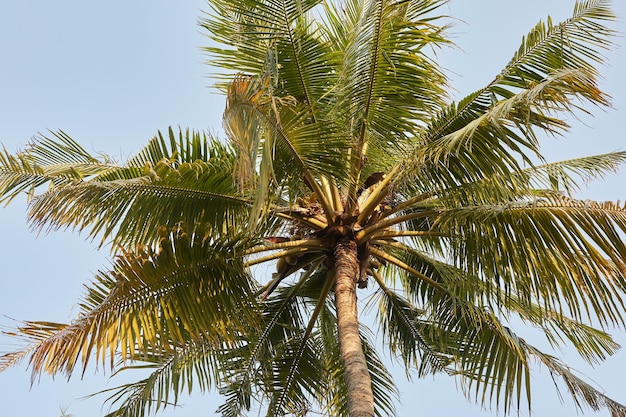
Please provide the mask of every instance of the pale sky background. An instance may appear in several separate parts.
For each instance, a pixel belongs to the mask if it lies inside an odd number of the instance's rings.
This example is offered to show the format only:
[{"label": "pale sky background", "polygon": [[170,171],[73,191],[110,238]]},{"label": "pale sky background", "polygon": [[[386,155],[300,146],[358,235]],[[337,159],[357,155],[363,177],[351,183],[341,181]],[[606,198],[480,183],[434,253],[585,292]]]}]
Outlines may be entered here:
[{"label": "pale sky background", "polygon": [[[208,87],[212,84],[201,47],[209,42],[196,24],[202,9],[207,10],[204,0],[147,0],[95,2],[82,0],[0,0],[0,142],[11,152],[23,147],[36,133],[62,129],[88,149],[124,159],[138,150],[159,130],[166,130],[169,126],[219,131],[224,98]],[[95,271],[108,265],[107,251],[96,252],[95,246],[77,234],[67,231],[35,236],[26,225],[25,202],[23,198],[0,210],[0,326],[5,329],[13,325],[9,318],[67,322],[77,313],[76,304]],[[574,0],[453,0],[445,12],[462,20],[454,29],[459,50],[443,50],[439,57],[449,70],[459,98],[485,85],[503,68],[519,45],[523,35],[549,13],[557,22],[571,15]],[[30,389],[30,376],[25,364],[0,373],[0,415],[12,416],[58,417],[62,407],[75,417],[89,417],[107,414],[101,407],[104,395],[81,401],[80,397],[121,384],[122,380],[88,370],[83,380],[76,374],[68,384],[63,377],[44,377]],[[626,149],[626,84],[623,77],[626,72],[626,1],[614,0],[614,9],[620,19],[613,27],[623,34],[615,40],[617,46],[606,54],[610,64],[603,69],[603,87],[613,98],[614,110],[594,109],[594,117],[584,117],[565,138],[544,140],[545,155],[552,160]],[[393,368],[401,393],[398,416],[496,416],[496,411],[485,411],[465,400],[452,379],[444,376],[406,384],[402,368]],[[593,380],[615,399],[626,405],[626,351],[621,351],[593,370],[571,353],[565,360]],[[534,375],[533,417],[577,415],[572,402],[565,392],[562,405],[546,370]],[[181,408],[167,410],[160,416],[213,416],[222,399],[196,392],[189,398],[183,397]],[[618,175],[591,184],[582,196],[599,200],[626,200],[626,167]],[[0,336],[0,351],[10,351],[12,340]],[[626,333],[623,329],[614,331],[617,340],[626,346]],[[594,415],[590,410],[585,415],[608,416],[606,411]],[[531,339],[543,347],[542,340]]]}]

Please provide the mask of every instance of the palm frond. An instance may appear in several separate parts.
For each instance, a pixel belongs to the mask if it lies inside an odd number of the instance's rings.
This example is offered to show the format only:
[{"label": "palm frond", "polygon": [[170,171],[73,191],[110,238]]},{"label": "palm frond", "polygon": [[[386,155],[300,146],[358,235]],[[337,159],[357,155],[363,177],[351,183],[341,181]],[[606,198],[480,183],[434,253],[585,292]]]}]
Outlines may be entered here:
[{"label": "palm frond", "polygon": [[213,342],[201,338],[192,340],[174,350],[155,351],[148,355],[142,355],[140,364],[126,365],[117,370],[116,374],[127,371],[143,371],[150,370],[151,372],[145,379],[106,390],[92,395],[93,396],[105,393],[114,392],[107,400],[111,407],[116,406],[114,410],[108,413],[105,417],[142,417],[150,415],[171,406],[177,406],[179,395],[186,389],[190,394],[195,384],[204,393],[218,383],[220,374],[220,365],[218,361],[220,348]]},{"label": "palm frond", "polygon": [[[51,138],[43,137],[33,143],[23,152],[12,155],[5,152],[0,157],[0,187],[6,202],[25,190],[30,195],[29,218],[35,228],[50,230],[71,227],[81,230],[89,229],[89,236],[93,238],[100,234],[103,243],[112,236],[114,245],[131,246],[135,244],[156,241],[158,226],[172,227],[179,222],[186,222],[188,226],[201,225],[207,230],[210,224],[218,235],[225,234],[228,227],[236,222],[245,222],[250,203],[238,194],[233,186],[234,155],[229,149],[215,140],[190,131],[175,133],[171,128],[168,133],[169,145],[160,133],[137,155],[124,164],[114,164],[106,157],[97,158],[90,155],[71,138],[62,132]],[[41,187],[47,184],[48,188],[39,193]]]},{"label": "palm frond", "polygon": [[[598,363],[616,352],[619,346],[608,333],[567,317],[559,311],[552,310],[543,305],[539,305],[526,297],[521,297],[511,288],[503,289],[483,277],[472,275],[462,270],[407,246],[395,245],[392,249],[395,255],[412,267],[439,283],[451,297],[480,306],[487,305],[507,317],[515,314],[523,321],[541,329],[553,347],[558,348],[569,342],[576,350],[582,358],[591,363]],[[402,289],[411,299],[422,304],[437,300],[439,295],[423,285],[424,281],[400,274]],[[420,322],[424,327],[427,323],[413,312],[413,323]],[[405,309],[410,312],[416,309],[407,303]],[[445,340],[446,334],[438,334],[438,340]],[[386,326],[396,326],[397,322],[391,322]],[[426,332],[420,332],[423,339]],[[422,310],[421,315],[426,315]]]},{"label": "palm frond", "polygon": [[[478,205],[501,204],[539,198],[543,196],[554,198],[564,194],[571,195],[580,190],[583,185],[617,170],[626,160],[626,152],[612,152],[606,154],[581,157],[563,161],[553,162],[532,166],[510,176],[495,175],[455,187],[451,187],[436,194],[432,193],[427,200],[417,201],[413,204],[404,204],[403,212],[408,213],[410,209],[415,210],[421,207],[458,207]],[[408,186],[409,193],[415,192],[415,188]]]},{"label": "palm frond", "polygon": [[320,356],[315,349],[309,347],[312,334],[319,316],[326,304],[328,295],[334,284],[333,276],[327,276],[306,328],[298,339],[294,340],[293,352],[289,353],[286,358],[282,358],[281,362],[288,366],[284,369],[277,369],[278,374],[284,374],[284,381],[271,400],[268,412],[268,417],[283,414],[286,405],[293,402],[307,404],[302,391],[312,394],[320,392],[321,384],[320,378],[316,378],[322,365],[319,361]]},{"label": "palm frond", "polygon": [[574,347],[580,356],[591,364],[597,364],[616,352],[620,347],[608,333],[572,319],[558,312],[549,310],[544,307],[533,304],[529,305],[518,297],[508,294],[501,297],[506,300],[506,308],[509,313],[516,313],[524,321],[539,327],[553,347],[560,347],[567,341]]},{"label": "palm frond", "polygon": [[126,246],[155,240],[158,226],[172,227],[178,223],[184,223],[190,227],[201,226],[207,230],[213,230],[217,236],[228,233],[229,227],[237,223],[245,223],[249,206],[248,201],[237,194],[233,187],[230,167],[208,162],[197,161],[173,167],[165,160],[153,167],[148,167],[141,178],[103,182],[95,181],[55,189],[33,199],[28,215],[36,228],[50,230],[71,227],[81,230],[88,229],[90,237],[102,236],[102,242],[109,238],[113,238],[113,243]]},{"label": "palm frond", "polygon": [[255,324],[253,283],[233,252],[237,246],[230,242],[204,242],[199,238],[190,238],[181,231],[163,236],[159,253],[147,248],[137,253],[125,252],[119,256],[112,271],[99,273],[80,305],[81,313],[70,325],[41,322],[26,322],[14,332],[29,342],[24,351],[28,352],[34,378],[42,372],[53,374],[64,372],[69,378],[77,364],[85,370],[91,359],[104,363],[109,357],[111,369],[115,367],[115,358],[126,360],[138,360],[156,350],[174,351],[193,337],[202,337],[217,344],[236,344]]},{"label": "palm frond", "polygon": [[[228,49],[214,48],[206,48],[211,55],[211,63],[216,66],[252,75],[271,74],[278,77],[278,68],[291,67],[286,72],[292,72],[296,74],[295,83],[290,87],[307,91],[307,83],[316,82],[317,77],[306,74],[317,66],[312,65],[310,69],[302,68],[302,61],[309,62],[305,57],[316,59],[301,45],[302,37],[311,29],[307,23],[310,11],[322,2],[318,0],[308,0],[302,1],[284,0],[263,2],[254,0],[210,1],[212,10],[208,18],[201,21],[201,25],[207,29],[212,39],[223,45],[229,45]],[[307,46],[313,46],[313,51],[319,52],[325,47],[314,37],[309,37]],[[323,53],[317,59],[327,55]],[[275,85],[280,83],[275,79]]]},{"label": "palm frond", "polygon": [[513,87],[525,88],[529,83],[536,82],[549,76],[555,69],[581,69],[587,72],[596,73],[595,64],[602,63],[604,59],[600,51],[609,48],[614,31],[604,25],[604,22],[615,20],[615,16],[610,7],[610,0],[586,0],[576,2],[572,17],[559,24],[554,25],[549,17],[546,23],[539,22],[527,36],[522,39],[522,44],[497,79],[498,83]]},{"label": "palm frond", "polygon": [[332,133],[333,123],[311,122],[312,114],[304,107],[298,104],[290,97],[277,97],[270,91],[267,77],[254,77],[238,76],[230,86],[224,118],[226,129],[241,153],[240,174],[240,181],[251,186],[254,196],[256,213],[262,213],[261,204],[266,204],[277,197],[270,195],[279,182],[297,193],[299,187],[307,186],[315,193],[328,216],[333,213],[331,197],[324,192],[317,180],[331,171],[337,179],[346,178],[346,168],[344,163],[347,146],[342,138]]},{"label": "palm frond", "polygon": [[626,152],[621,151],[583,157],[541,165],[530,168],[528,173],[531,179],[531,183],[534,188],[549,188],[555,191],[560,191],[571,195],[580,189],[581,184],[586,184],[594,180],[603,178],[609,173],[615,173],[619,167],[626,162]]},{"label": "palm frond", "polygon": [[224,360],[225,384],[220,390],[221,394],[226,397],[226,401],[217,409],[225,417],[232,417],[239,416],[242,411],[250,408],[252,400],[252,385],[257,386],[257,389],[273,392],[274,388],[272,383],[266,386],[268,378],[270,383],[273,379],[264,377],[271,373],[271,358],[281,352],[283,341],[296,339],[298,330],[303,327],[304,321],[299,305],[299,295],[306,280],[304,276],[295,285],[282,288],[272,293],[272,297],[263,302],[263,319],[258,337],[249,338],[246,345],[226,352]]},{"label": "palm frond", "polygon": [[[447,77],[433,58],[435,49],[449,44],[440,10],[447,0],[208,0],[212,11],[201,24],[222,47],[206,47],[214,65],[232,73],[219,74],[218,87],[228,92],[224,123],[228,144],[196,131],[159,132],[139,153],[122,163],[88,152],[63,132],[40,137],[19,153],[0,152],[0,201],[8,203],[21,193],[28,193],[32,226],[43,231],[72,228],[111,243],[117,255],[110,269],[99,272],[79,304],[80,314],[70,324],[28,321],[6,334],[21,339],[24,348],[0,356],[0,371],[28,359],[35,379],[43,373],[73,375],[94,362],[115,371],[148,371],[144,379],[107,390],[113,410],[108,417],[143,416],[176,404],[183,390],[219,388],[226,401],[217,410],[225,417],[242,416],[257,402],[266,414],[303,416],[312,411],[346,417],[356,402],[350,359],[342,358],[338,328],[337,297],[334,302],[335,268],[346,266],[345,285],[362,286],[368,276],[377,284],[377,321],[385,349],[406,366],[407,377],[446,373],[457,377],[464,392],[482,405],[496,405],[507,413],[530,402],[531,362],[534,358],[563,381],[578,406],[607,407],[614,416],[626,417],[626,408],[583,381],[558,360],[528,344],[511,327],[518,320],[541,331],[554,349],[571,345],[589,364],[599,363],[620,348],[605,327],[625,324],[626,258],[626,205],[575,200],[570,196],[583,184],[615,170],[626,161],[626,151],[547,163],[540,151],[541,136],[561,135],[569,129],[568,118],[611,103],[599,86],[597,66],[614,33],[605,23],[614,19],[607,0],[577,0],[572,17],[555,26],[550,19],[533,27],[502,72],[486,86],[455,103],[449,102]],[[376,416],[393,415],[397,387],[378,354],[369,329],[361,323],[353,344],[361,343],[359,381]],[[253,266],[275,260],[277,273],[258,284]]]},{"label": "palm frond", "polygon": [[[447,373],[458,376],[463,390],[483,405],[494,404],[508,412],[515,405],[519,409],[523,399],[530,405],[530,371],[527,352],[519,337],[505,324],[489,306],[460,298],[444,290],[439,290],[425,303],[424,317],[421,325],[423,338],[438,355],[441,359],[448,358],[449,362],[445,369]],[[407,274],[405,280],[416,279]]]},{"label": "palm frond", "polygon": [[48,185],[48,189],[79,183],[94,176],[119,169],[118,165],[105,156],[95,157],[90,154],[76,142],[63,132],[52,133],[52,137],[40,136],[28,145],[25,150],[12,154],[5,149],[0,154],[0,201],[8,203],[18,195],[25,192],[32,199],[40,187]]},{"label": "palm frond", "polygon": [[[392,316],[381,316],[383,328],[396,328],[397,342],[401,341],[412,348],[402,352],[402,357],[420,350],[423,356],[435,355],[445,367],[417,367],[420,373],[425,370],[446,372],[459,375],[465,391],[475,397],[482,404],[494,403],[508,410],[515,404],[518,409],[524,396],[530,405],[529,354],[526,343],[498,318],[517,314],[522,320],[542,329],[552,345],[558,347],[568,340],[586,361],[593,363],[604,359],[615,352],[619,347],[607,333],[565,317],[562,313],[536,304],[516,294],[514,289],[503,290],[479,277],[402,245],[391,246],[395,257],[411,267],[398,270],[386,267],[383,271],[391,279],[390,273],[395,273],[400,279],[403,291],[418,303],[415,307],[406,301],[399,305],[400,297],[381,285],[383,293],[394,298],[397,310],[400,305],[405,316],[413,324],[412,331],[399,327],[406,321],[392,320]],[[421,275],[427,276],[439,286],[434,287],[424,280]],[[386,308],[381,308],[382,312],[392,308],[390,300],[386,298]],[[393,349],[397,344],[390,343],[389,347]],[[419,339],[414,335],[419,328]]]},{"label": "palm frond", "polygon": [[375,412],[375,416],[382,417],[396,414],[395,407],[395,401],[399,397],[399,392],[394,382],[393,377],[378,354],[372,339],[373,337],[368,328],[363,328],[360,332],[366,361],[372,382],[372,389],[374,398]]},{"label": "palm frond", "polygon": [[[429,59],[425,51],[429,47],[435,47],[446,42],[442,35],[443,29],[432,24],[437,17],[430,14],[442,2],[436,1],[375,1],[369,2],[352,2],[340,23],[349,26],[345,30],[338,46],[342,59],[341,77],[334,95],[337,99],[336,110],[332,112],[333,117],[343,121],[343,128],[352,140],[355,157],[352,162],[352,181],[350,185],[347,212],[352,211],[363,166],[368,166],[368,173],[389,169],[395,154],[403,151],[407,137],[415,134],[418,125],[428,119],[443,105],[446,95],[445,78],[436,64]],[[330,9],[331,16],[345,13]]]},{"label": "palm frond", "polygon": [[[147,165],[155,165],[164,160],[169,160],[172,164],[192,163],[199,160],[204,161],[218,161],[232,159],[233,152],[220,141],[213,137],[204,133],[187,129],[185,130],[180,129],[176,132],[170,127],[166,135],[160,132],[150,140],[146,146],[126,162],[125,167],[142,169]],[[117,179],[128,179],[128,177],[121,177]],[[101,179],[114,179],[106,177]]]},{"label": "palm frond", "polygon": [[[458,374],[463,384],[463,388],[469,395],[472,391],[478,401],[484,405],[494,401],[498,406],[502,400],[503,409],[508,411],[513,405],[519,410],[524,397],[530,407],[530,386],[529,373],[530,359],[538,357],[550,370],[553,375],[562,377],[578,406],[586,405],[597,411],[604,406],[617,415],[623,415],[624,407],[596,390],[586,383],[572,374],[569,369],[561,365],[558,360],[542,353],[515,334],[511,328],[501,323],[493,314],[479,310],[472,311],[467,310],[459,314],[448,322],[438,319],[436,323],[453,326],[464,341],[453,346],[460,349],[457,357]],[[455,305],[457,312],[459,306]]]},{"label": "palm frond", "polygon": [[392,147],[405,135],[415,131],[415,123],[430,119],[434,109],[440,108],[445,98],[445,78],[435,63],[429,59],[425,50],[448,43],[441,33],[446,29],[433,24],[440,17],[431,13],[444,2],[438,1],[379,1],[354,4],[354,22],[346,23],[351,29],[351,36],[343,46],[342,88],[338,92],[339,104],[347,114],[346,120],[361,120],[354,127],[353,136],[357,142],[366,143],[368,139],[383,140],[375,132],[386,132],[384,141],[388,148],[390,137],[394,139]]},{"label": "palm frond", "polygon": [[28,213],[35,227],[48,230],[71,227],[81,230],[88,229],[90,238],[101,234],[102,242],[112,237],[113,243],[125,246],[154,241],[159,226],[171,227],[180,222],[186,223],[190,233],[195,233],[193,227],[202,227],[207,231],[211,230],[218,236],[223,234],[236,223],[245,223],[250,203],[236,192],[232,177],[234,166],[233,155],[216,141],[201,140],[197,133],[192,141],[190,132],[180,136],[178,145],[174,132],[170,130],[171,149],[167,146],[161,134],[126,165],[114,171],[108,171],[87,181],[55,188],[34,198]]},{"label": "palm frond", "polygon": [[[419,168],[416,177],[427,176],[423,184],[442,184],[438,187],[444,188],[479,180],[483,177],[498,175],[504,179],[521,171],[520,161],[532,166],[535,159],[540,158],[539,145],[535,129],[541,129],[553,135],[569,127],[564,121],[552,115],[561,112],[573,112],[574,98],[585,94],[587,99],[606,104],[594,80],[580,70],[562,70],[552,74],[546,79],[499,100],[494,100],[492,96],[485,97],[480,107],[476,107],[472,113],[464,110],[464,119],[457,118],[453,126],[446,121],[446,126],[452,131],[418,148],[413,161]],[[452,113],[460,111],[458,106]]]},{"label": "palm frond", "polygon": [[481,171],[487,176],[496,169],[504,176],[511,171],[519,171],[518,160],[513,158],[511,152],[518,154],[518,158],[532,164],[532,157],[540,157],[536,129],[556,134],[569,126],[556,116],[560,113],[571,113],[582,108],[573,100],[580,97],[595,105],[608,105],[608,98],[597,86],[595,64],[603,61],[596,48],[608,47],[611,30],[602,25],[603,21],[613,19],[606,0],[577,3],[573,17],[554,27],[551,22],[538,24],[523,41],[519,51],[501,73],[486,87],[468,96],[457,104],[452,104],[434,119],[417,141],[412,161],[417,163],[416,179],[433,171],[431,181],[449,184],[480,179]]},{"label": "palm frond", "polygon": [[[387,345],[394,354],[402,358],[408,375],[409,370],[415,366],[418,370],[418,377],[441,372],[450,364],[451,358],[440,352],[425,335],[432,331],[427,329],[429,325],[424,319],[425,311],[417,308],[385,286],[381,279],[376,279],[381,289],[378,313],[380,325]],[[443,343],[442,339],[434,343]]]},{"label": "palm frond", "polygon": [[541,364],[545,366],[553,377],[560,377],[563,382],[566,386],[568,391],[574,399],[578,408],[583,410],[585,405],[595,411],[598,411],[604,408],[608,409],[612,417],[622,417],[626,416],[626,406],[623,405],[613,400],[600,391],[578,377],[571,368],[561,363],[561,361],[554,357],[544,353],[530,345],[526,345],[527,350],[531,355],[539,360]]},{"label": "palm frond", "polygon": [[623,293],[626,283],[624,279],[626,249],[620,237],[626,228],[626,217],[624,208],[612,203],[583,202],[560,197],[504,204],[461,208],[442,213],[437,227],[459,238],[452,241],[455,262],[471,274],[494,277],[499,284],[516,292],[536,299],[551,309],[564,305],[575,319],[580,319],[583,312],[590,316],[592,312],[601,323],[622,323]]},{"label": "palm frond", "polygon": [[472,392],[478,402],[484,405],[494,403],[508,412],[512,407],[521,408],[521,402],[525,400],[530,405],[530,372],[527,353],[519,337],[508,327],[504,325],[493,314],[476,309],[465,310],[455,305],[456,314],[451,315],[446,322],[445,317],[449,310],[440,316],[441,312],[437,312],[436,322],[447,331],[456,331],[461,342],[452,347],[452,351],[457,351],[456,364],[460,378],[463,384],[463,388],[468,394]]}]

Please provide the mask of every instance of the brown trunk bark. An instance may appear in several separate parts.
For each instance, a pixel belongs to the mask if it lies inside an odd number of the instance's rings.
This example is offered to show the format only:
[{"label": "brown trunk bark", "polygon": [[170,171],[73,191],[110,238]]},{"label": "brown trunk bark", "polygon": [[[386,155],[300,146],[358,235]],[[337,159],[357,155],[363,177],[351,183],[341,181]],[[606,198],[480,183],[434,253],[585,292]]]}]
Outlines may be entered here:
[{"label": "brown trunk bark", "polygon": [[337,312],[337,320],[339,344],[348,392],[349,417],[374,417],[373,396],[370,377],[359,334],[359,327],[357,309],[356,285],[359,272],[359,263],[357,257],[357,246],[355,242],[350,240],[340,241],[334,251],[335,259],[336,278],[335,287],[335,300]]}]

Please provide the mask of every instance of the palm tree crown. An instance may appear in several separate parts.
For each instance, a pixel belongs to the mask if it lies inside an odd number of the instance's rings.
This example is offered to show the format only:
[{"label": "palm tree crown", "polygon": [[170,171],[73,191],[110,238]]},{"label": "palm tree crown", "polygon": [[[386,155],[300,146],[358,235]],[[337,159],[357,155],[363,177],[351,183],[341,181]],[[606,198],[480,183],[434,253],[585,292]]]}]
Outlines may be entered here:
[{"label": "palm tree crown", "polygon": [[[542,135],[561,135],[569,129],[565,118],[589,105],[608,106],[608,98],[597,86],[597,68],[613,33],[605,24],[614,18],[607,0],[576,1],[572,17],[561,23],[541,22],[526,36],[506,67],[487,85],[456,103],[451,101],[446,75],[434,58],[434,51],[448,45],[446,17],[439,14],[445,0],[211,0],[212,12],[200,23],[222,47],[208,47],[211,63],[226,70],[218,83],[227,96],[224,120],[225,141],[198,132],[182,131],[156,135],[139,154],[122,164],[90,154],[63,132],[39,138],[20,153],[0,153],[0,194],[5,202],[26,191],[30,197],[29,215],[34,227],[46,230],[73,227],[115,248],[114,267],[98,273],[80,305],[81,311],[73,323],[25,322],[15,333],[25,340],[24,349],[0,356],[0,371],[28,357],[35,376],[43,372],[73,374],[95,360],[116,369],[150,368],[147,378],[112,390],[113,416],[142,416],[176,402],[180,392],[196,383],[202,391],[218,387],[223,395],[222,416],[241,416],[257,400],[270,415],[305,415],[312,407],[332,416],[393,416],[396,388],[368,328],[374,326],[382,337],[380,345],[420,376],[444,372],[458,379],[463,390],[483,404],[496,404],[507,412],[530,401],[530,364],[535,360],[564,382],[577,404],[608,408],[614,416],[626,416],[626,408],[579,379],[561,360],[536,348],[515,333],[510,322],[516,319],[541,329],[555,348],[568,343],[588,362],[601,361],[619,348],[605,328],[624,323],[626,209],[618,204],[576,200],[572,194],[579,184],[614,170],[626,160],[624,151],[557,162],[546,162],[539,151]],[[358,318],[357,298],[362,293],[377,310],[370,327]],[[270,275],[259,272],[266,262],[276,271]]]}]

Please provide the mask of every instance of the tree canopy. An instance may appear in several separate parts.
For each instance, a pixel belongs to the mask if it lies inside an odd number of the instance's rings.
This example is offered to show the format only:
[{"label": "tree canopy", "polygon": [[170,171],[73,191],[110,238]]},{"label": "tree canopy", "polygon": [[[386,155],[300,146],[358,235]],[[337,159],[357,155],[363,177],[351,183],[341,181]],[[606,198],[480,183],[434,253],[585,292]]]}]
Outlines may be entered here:
[{"label": "tree canopy", "polygon": [[[625,151],[555,162],[544,160],[540,146],[544,136],[567,134],[567,118],[592,106],[609,106],[608,96],[598,88],[598,67],[614,33],[605,24],[614,19],[607,0],[576,2],[572,17],[557,25],[549,19],[534,27],[502,71],[491,82],[458,102],[451,101],[446,73],[437,63],[435,51],[451,44],[446,35],[450,23],[438,0],[322,1],[211,1],[211,11],[201,24],[222,47],[207,47],[212,64],[225,69],[219,85],[227,95],[223,139],[188,130],[159,132],[140,153],[122,163],[89,152],[63,132],[40,137],[19,153],[0,153],[0,194],[4,203],[23,193],[29,194],[29,218],[34,228],[45,231],[68,228],[78,230],[114,249],[113,267],[97,274],[80,303],[80,314],[70,323],[25,321],[14,333],[25,341],[23,349],[0,356],[0,371],[27,358],[34,374],[79,374],[92,360],[116,370],[149,369],[147,378],[111,390],[112,416],[142,416],[176,402],[183,389],[220,390],[225,400],[219,411],[225,416],[242,415],[255,402],[263,403],[268,415],[304,415],[312,409],[328,415],[393,415],[396,388],[381,358],[384,349],[419,377],[442,372],[458,379],[462,390],[483,405],[493,404],[508,413],[530,403],[531,364],[537,362],[565,384],[575,402],[625,417],[626,408],[585,382],[553,354],[534,347],[513,330],[517,320],[542,330],[554,348],[569,344],[588,362],[600,362],[619,348],[606,330],[624,324],[626,208],[618,203],[576,200],[578,185],[615,170],[626,158]],[[374,323],[359,321],[357,294],[377,309]],[[255,268],[269,262],[277,271],[266,275]]]}]

